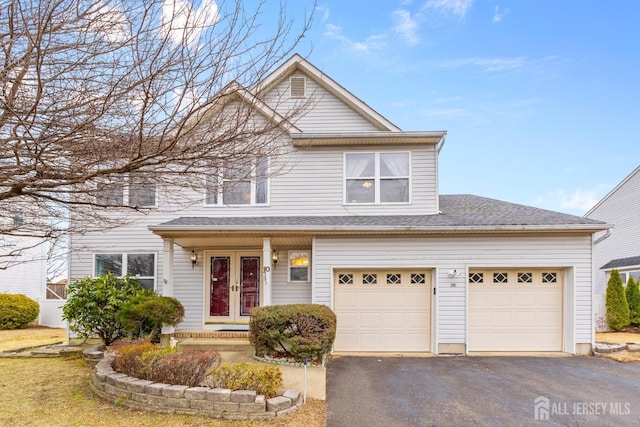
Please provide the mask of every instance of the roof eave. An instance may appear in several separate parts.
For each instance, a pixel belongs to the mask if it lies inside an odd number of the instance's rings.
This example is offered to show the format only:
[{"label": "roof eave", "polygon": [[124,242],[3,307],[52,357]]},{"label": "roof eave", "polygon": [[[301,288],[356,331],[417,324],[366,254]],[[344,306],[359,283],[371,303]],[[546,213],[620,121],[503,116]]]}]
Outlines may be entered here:
[{"label": "roof eave", "polygon": [[185,225],[178,226],[166,225],[155,225],[147,228],[154,233],[161,236],[173,233],[205,232],[212,233],[236,233],[259,232],[275,233],[304,232],[312,232],[318,234],[339,234],[350,235],[357,234],[361,235],[366,234],[374,235],[387,234],[470,234],[485,233],[489,234],[504,233],[592,233],[606,229],[609,225],[591,224],[552,225],[529,225],[515,226],[511,225],[497,226],[373,226],[369,225],[363,226],[339,226],[321,225],[311,226],[289,225]]},{"label": "roof eave", "polygon": [[350,132],[328,133],[316,133],[312,134],[306,133],[292,134],[292,144],[297,147],[351,145],[414,144],[438,144],[446,135],[447,131],[415,132],[389,132],[382,131],[378,132]]}]

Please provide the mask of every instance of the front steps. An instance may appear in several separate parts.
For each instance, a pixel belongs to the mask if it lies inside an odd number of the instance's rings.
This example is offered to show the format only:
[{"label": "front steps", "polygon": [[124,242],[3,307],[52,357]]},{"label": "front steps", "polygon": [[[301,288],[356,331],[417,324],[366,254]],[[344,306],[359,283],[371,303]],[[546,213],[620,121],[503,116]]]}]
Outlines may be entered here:
[{"label": "front steps", "polygon": [[253,351],[253,347],[249,342],[248,331],[177,331],[165,338],[168,340],[172,337],[177,341],[176,345],[179,350],[212,350],[230,352],[240,352],[244,353]]}]

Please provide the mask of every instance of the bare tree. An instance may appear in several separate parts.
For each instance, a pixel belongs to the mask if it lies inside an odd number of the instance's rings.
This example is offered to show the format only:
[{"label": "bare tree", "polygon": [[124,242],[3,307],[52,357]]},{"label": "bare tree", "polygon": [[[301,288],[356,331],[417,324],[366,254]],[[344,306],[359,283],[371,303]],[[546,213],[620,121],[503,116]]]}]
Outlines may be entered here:
[{"label": "bare tree", "polygon": [[[277,154],[283,128],[305,107],[293,108],[287,113],[254,113],[264,102],[254,90],[260,81],[290,54],[309,28],[314,5],[299,22],[286,17],[281,3],[274,6],[262,0],[246,9],[242,0],[223,2],[201,0],[197,8],[188,0],[171,0],[148,2],[117,0],[2,0],[0,14],[0,62],[0,239],[10,240],[15,236],[31,236],[53,241],[66,232],[84,232],[120,225],[126,216],[113,214],[114,209],[144,211],[146,192],[150,185],[172,189],[204,183],[203,171],[212,171],[221,166],[237,168],[238,178],[254,156]],[[0,259],[13,259],[20,246],[3,248],[0,241]],[[277,22],[264,22],[265,13],[276,11]],[[122,187],[129,185],[128,199],[122,197]]]}]

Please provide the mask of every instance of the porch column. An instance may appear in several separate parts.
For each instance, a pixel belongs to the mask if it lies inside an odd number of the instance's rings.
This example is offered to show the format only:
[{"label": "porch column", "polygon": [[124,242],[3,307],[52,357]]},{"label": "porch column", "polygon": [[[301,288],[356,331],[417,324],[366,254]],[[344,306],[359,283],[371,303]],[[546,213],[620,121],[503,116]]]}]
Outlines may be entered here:
[{"label": "porch column", "polygon": [[270,238],[263,238],[263,265],[264,277],[263,292],[262,305],[265,306],[271,305],[272,287],[272,270],[274,266],[272,264],[272,253],[271,242]]},{"label": "porch column", "polygon": [[[174,263],[174,242],[169,239],[163,239],[163,246],[162,261],[163,259],[162,270],[163,283],[162,292],[163,296],[173,297],[173,293],[174,273],[173,269]],[[174,326],[163,326],[161,333],[164,334],[170,334],[174,333]]]}]

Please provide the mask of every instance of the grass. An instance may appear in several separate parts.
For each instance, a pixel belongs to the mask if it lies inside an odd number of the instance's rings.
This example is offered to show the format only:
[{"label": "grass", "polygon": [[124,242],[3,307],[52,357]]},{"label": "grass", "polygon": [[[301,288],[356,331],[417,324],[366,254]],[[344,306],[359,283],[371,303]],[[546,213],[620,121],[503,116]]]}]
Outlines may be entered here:
[{"label": "grass", "polygon": [[326,422],[326,404],[322,401],[311,400],[294,414],[268,421],[221,421],[202,416],[189,416],[158,414],[132,410],[110,404],[93,395],[88,386],[89,376],[92,371],[81,359],[11,359],[5,358],[0,360],[0,425],[41,426],[124,426],[131,427],[154,426],[228,426],[236,427],[245,426],[280,426],[307,427],[324,426]]},{"label": "grass", "polygon": [[0,352],[11,351],[36,346],[49,345],[67,341],[66,329],[60,328],[51,328],[39,326],[29,326],[25,328],[10,330],[0,330]]}]

